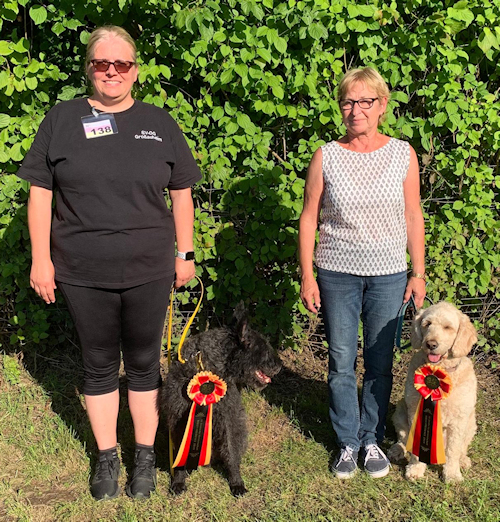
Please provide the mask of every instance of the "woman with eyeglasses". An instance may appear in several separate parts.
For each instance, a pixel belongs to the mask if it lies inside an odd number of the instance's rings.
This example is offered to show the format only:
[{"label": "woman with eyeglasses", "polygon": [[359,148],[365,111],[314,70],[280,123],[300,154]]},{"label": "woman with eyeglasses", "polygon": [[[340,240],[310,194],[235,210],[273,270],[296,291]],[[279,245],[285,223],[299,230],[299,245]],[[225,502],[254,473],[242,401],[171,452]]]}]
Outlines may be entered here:
[{"label": "woman with eyeglasses", "polygon": [[[127,377],[128,399],[136,439],[135,468],[127,487],[127,495],[137,498],[149,497],[156,484],[154,442],[158,424],[157,394],[160,384],[160,348],[169,292],[173,281],[176,287],[182,286],[194,277],[193,227],[194,215],[191,186],[202,178],[181,130],[165,110],[133,99],[131,91],[138,76],[136,46],[130,35],[121,27],[107,26],[96,29],[91,35],[87,46],[86,71],[93,88],[92,96],[60,103],[51,109],[42,123],[18,174],[31,183],[28,211],[28,221],[32,247],[31,287],[47,304],[54,303],[56,286],[64,296],[78,332],[83,355],[85,404],[99,452],[96,471],[91,484],[91,493],[97,500],[115,498],[120,492],[118,481],[120,464],[117,453],[117,421],[119,405],[119,373],[121,352]],[[172,209],[167,208],[163,192],[167,187]],[[52,212],[53,194],[56,203]],[[178,252],[175,258],[174,242]]]},{"label": "woman with eyeglasses", "polygon": [[[329,387],[330,417],[340,450],[332,467],[333,472],[340,480],[352,477],[358,469],[358,452],[365,471],[374,478],[383,477],[389,472],[390,463],[380,447],[384,437],[386,418],[392,385],[392,367],[394,338],[399,307],[413,296],[417,306],[422,306],[425,294],[424,239],[424,222],[420,206],[418,161],[414,149],[406,142],[381,134],[377,128],[385,113],[390,94],[387,84],[373,67],[349,70],[339,84],[338,98],[346,135],[317,149],[313,156],[306,178],[304,205],[300,219],[299,248],[301,275],[301,299],[308,310],[317,314],[321,305],[329,351]],[[360,405],[355,371],[360,314],[362,319],[364,374]],[[313,255],[318,221],[319,225],[319,242],[315,251],[317,282],[313,273]],[[411,258],[412,272],[407,279],[407,249]]]}]

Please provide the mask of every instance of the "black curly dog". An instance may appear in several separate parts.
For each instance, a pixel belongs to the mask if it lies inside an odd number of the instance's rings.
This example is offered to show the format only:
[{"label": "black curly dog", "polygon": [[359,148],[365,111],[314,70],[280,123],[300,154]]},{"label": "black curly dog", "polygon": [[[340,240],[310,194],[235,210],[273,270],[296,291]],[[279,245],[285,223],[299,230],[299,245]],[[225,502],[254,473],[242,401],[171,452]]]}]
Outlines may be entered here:
[{"label": "black curly dog", "polygon": [[[187,396],[187,384],[199,370],[197,363],[198,354],[200,354],[204,369],[217,375],[227,383],[227,393],[213,408],[212,464],[217,461],[221,462],[227,471],[230,489],[233,495],[240,496],[247,492],[240,473],[241,459],[246,449],[247,441],[246,415],[242,403],[240,389],[246,386],[258,390],[262,390],[281,369],[281,362],[276,352],[261,334],[249,327],[247,315],[244,305],[240,303],[234,313],[236,326],[212,329],[188,338],[182,349],[182,355],[186,362],[182,364],[178,361],[173,362],[165,380],[161,394],[160,405],[166,416],[167,424],[172,436],[175,449],[179,448],[184,432],[192,401]],[[185,482],[188,472],[184,469],[175,468],[171,488],[173,494],[180,494],[186,490]]]}]

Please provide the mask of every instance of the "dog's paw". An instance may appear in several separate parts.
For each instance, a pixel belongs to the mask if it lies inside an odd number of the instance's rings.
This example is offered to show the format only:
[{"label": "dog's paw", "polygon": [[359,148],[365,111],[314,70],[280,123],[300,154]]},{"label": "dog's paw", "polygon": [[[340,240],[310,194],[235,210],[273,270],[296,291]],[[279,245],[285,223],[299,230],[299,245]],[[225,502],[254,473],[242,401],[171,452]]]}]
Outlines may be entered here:
[{"label": "dog's paw", "polygon": [[244,484],[240,484],[238,485],[234,485],[230,486],[231,492],[235,497],[240,497],[246,494],[247,493],[247,489],[245,488]]},{"label": "dog's paw", "polygon": [[402,443],[398,442],[391,447],[387,453],[387,456],[391,462],[396,463],[400,462],[404,460],[405,460],[406,450]]},{"label": "dog's paw", "polygon": [[471,459],[467,456],[465,455],[460,458],[460,468],[463,469],[469,469],[471,466]]},{"label": "dog's paw", "polygon": [[443,479],[445,483],[458,483],[463,481],[463,477],[459,469],[451,469],[446,467],[446,464],[443,468]]},{"label": "dog's paw", "polygon": [[180,495],[186,491],[187,489],[185,483],[173,483],[170,488],[170,491],[175,495]]},{"label": "dog's paw", "polygon": [[426,464],[418,462],[418,463],[407,465],[405,471],[405,478],[411,481],[417,480],[423,477],[426,469]]}]

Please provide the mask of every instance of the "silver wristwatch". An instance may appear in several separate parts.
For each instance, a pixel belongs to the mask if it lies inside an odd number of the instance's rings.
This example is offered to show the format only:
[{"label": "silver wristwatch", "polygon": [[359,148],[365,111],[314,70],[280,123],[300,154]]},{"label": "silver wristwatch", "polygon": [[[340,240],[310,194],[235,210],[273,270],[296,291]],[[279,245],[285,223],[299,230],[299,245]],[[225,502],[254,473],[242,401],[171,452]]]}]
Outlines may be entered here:
[{"label": "silver wristwatch", "polygon": [[177,257],[183,260],[188,261],[194,260],[195,256],[194,255],[194,251],[189,251],[185,252],[177,252],[176,258]]}]

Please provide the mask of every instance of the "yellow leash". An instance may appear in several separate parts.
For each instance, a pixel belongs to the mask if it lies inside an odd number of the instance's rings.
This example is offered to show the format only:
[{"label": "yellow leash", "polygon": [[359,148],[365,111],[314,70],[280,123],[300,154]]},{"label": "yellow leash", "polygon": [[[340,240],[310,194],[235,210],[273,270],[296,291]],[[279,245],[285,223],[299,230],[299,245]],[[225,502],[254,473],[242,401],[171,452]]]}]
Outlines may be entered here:
[{"label": "yellow leash", "polygon": [[[185,326],[180,339],[178,349],[178,359],[183,365],[186,361],[182,357],[181,350],[186,337],[196,315],[199,311],[204,293],[204,287],[201,279],[197,276],[195,276],[201,287],[201,291],[197,306]],[[173,307],[175,291],[173,286],[170,295],[170,299],[168,323],[167,338],[167,367],[169,370],[171,363],[171,348]],[[170,470],[172,476],[173,474],[173,444],[170,430],[169,433],[169,450]],[[198,355],[198,361],[201,367],[203,368],[200,357]]]},{"label": "yellow leash", "polygon": [[[192,315],[188,321],[182,333],[178,348],[178,359],[183,365],[185,361],[182,357],[181,353],[181,349],[186,337],[190,327],[195,317],[199,310],[201,305],[204,292],[204,288],[203,284],[201,280],[198,276],[195,276],[199,283],[201,287],[201,291],[199,300],[197,305]],[[174,298],[174,294],[175,290],[172,286],[170,297],[169,315],[169,319],[167,339],[167,366],[169,369],[171,362],[171,349],[172,327],[173,304]]]}]

